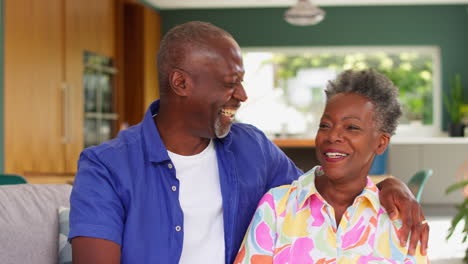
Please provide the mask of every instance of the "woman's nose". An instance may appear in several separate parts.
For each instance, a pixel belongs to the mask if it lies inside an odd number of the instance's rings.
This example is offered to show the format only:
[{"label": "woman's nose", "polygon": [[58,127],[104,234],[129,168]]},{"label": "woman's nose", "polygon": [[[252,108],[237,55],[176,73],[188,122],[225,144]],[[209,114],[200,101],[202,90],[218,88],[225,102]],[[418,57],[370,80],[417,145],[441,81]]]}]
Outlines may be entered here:
[{"label": "woman's nose", "polygon": [[329,131],[328,136],[328,140],[331,142],[341,142],[342,140],[342,130],[340,128],[336,127],[332,127]]}]

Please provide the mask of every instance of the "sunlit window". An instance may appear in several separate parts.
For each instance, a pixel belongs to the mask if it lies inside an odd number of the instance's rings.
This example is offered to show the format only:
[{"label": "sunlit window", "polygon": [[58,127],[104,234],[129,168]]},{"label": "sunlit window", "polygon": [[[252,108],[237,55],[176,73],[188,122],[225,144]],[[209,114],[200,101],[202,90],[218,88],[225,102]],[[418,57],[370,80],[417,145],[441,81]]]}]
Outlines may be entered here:
[{"label": "sunlit window", "polygon": [[386,75],[400,88],[400,100],[404,113],[397,131],[397,136],[433,136],[439,134],[440,127],[439,50],[434,47],[368,47],[358,48],[307,49],[303,48],[259,49],[244,49],[244,64],[246,73],[244,85],[249,98],[236,116],[239,121],[253,124],[261,129],[271,137],[302,137],[309,138],[314,137],[318,126],[318,122],[324,107],[325,97],[324,89],[329,81],[335,78],[341,71],[349,69],[363,69],[372,68]]}]

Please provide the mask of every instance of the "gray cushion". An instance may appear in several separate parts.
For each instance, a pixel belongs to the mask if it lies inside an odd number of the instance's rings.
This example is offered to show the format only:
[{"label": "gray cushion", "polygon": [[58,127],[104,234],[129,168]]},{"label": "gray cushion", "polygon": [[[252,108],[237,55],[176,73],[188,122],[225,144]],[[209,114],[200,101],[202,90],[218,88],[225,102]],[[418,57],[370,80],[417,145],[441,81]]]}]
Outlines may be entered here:
[{"label": "gray cushion", "polygon": [[63,184],[49,184],[45,185],[23,184],[18,185],[6,185],[0,186],[0,255],[2,264],[32,263],[39,264],[53,264],[58,262],[58,232],[59,228],[57,211],[60,206],[69,207],[69,198],[72,186]]},{"label": "gray cushion", "polygon": [[61,207],[58,209],[59,223],[59,243],[58,248],[59,260],[59,264],[71,264],[72,262],[72,250],[71,245],[68,241],[69,229],[69,220],[70,208],[66,207]]}]

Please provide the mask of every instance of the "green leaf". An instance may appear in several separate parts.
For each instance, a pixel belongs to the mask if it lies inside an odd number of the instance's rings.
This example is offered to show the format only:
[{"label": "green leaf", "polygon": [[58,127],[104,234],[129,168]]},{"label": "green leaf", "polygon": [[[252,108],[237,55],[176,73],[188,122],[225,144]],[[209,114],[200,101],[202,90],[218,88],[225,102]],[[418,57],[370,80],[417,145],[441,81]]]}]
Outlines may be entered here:
[{"label": "green leaf", "polygon": [[456,190],[464,187],[468,185],[468,180],[465,180],[454,184],[450,186],[446,189],[446,194],[450,193]]},{"label": "green leaf", "polygon": [[463,88],[461,80],[460,74],[456,74],[454,78],[449,81],[450,85],[449,91],[445,94],[443,99],[446,109],[449,114],[452,123],[460,123],[462,116],[462,108],[464,101],[463,92]]},{"label": "green leaf", "polygon": [[448,231],[449,233],[446,238],[448,240],[452,235],[455,230],[456,227],[463,217],[465,212],[461,211],[452,219],[451,226]]}]

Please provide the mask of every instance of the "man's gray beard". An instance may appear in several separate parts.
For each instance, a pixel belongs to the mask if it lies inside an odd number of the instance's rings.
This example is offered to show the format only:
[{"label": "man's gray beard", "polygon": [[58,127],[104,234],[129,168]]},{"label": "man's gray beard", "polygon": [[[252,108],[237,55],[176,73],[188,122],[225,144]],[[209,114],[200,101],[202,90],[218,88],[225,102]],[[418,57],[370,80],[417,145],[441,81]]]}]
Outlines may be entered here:
[{"label": "man's gray beard", "polygon": [[227,126],[224,132],[222,129],[222,127],[221,122],[219,117],[218,117],[215,122],[215,134],[217,138],[223,138],[227,136],[230,131],[231,127],[231,125]]}]

